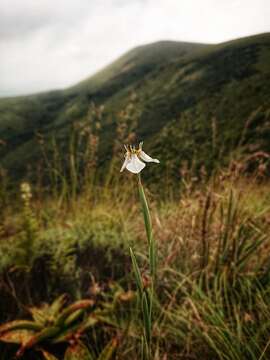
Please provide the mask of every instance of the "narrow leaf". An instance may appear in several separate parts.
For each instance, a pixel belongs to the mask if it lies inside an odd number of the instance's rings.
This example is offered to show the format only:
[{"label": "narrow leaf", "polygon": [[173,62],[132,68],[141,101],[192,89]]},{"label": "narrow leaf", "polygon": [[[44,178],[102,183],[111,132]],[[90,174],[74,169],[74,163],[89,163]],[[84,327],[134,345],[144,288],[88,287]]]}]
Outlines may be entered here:
[{"label": "narrow leaf", "polygon": [[150,343],[151,335],[151,317],[150,310],[146,294],[144,293],[142,297],[142,305],[143,319],[145,332],[146,338],[148,344]]},{"label": "narrow leaf", "polygon": [[0,336],[0,341],[6,342],[8,343],[12,343],[24,345],[25,344],[31,339],[34,334],[34,332],[30,330],[20,329],[16,329],[18,330],[14,330],[8,331],[4,333]]},{"label": "narrow leaf", "polygon": [[145,226],[147,237],[148,243],[149,245],[152,237],[152,225],[151,220],[150,213],[147,201],[142,184],[139,181],[139,195],[142,208],[143,215],[144,219]]},{"label": "narrow leaf", "polygon": [[50,314],[53,316],[57,316],[58,314],[62,309],[67,300],[67,296],[68,295],[64,294],[55,299],[54,301],[50,307]]},{"label": "narrow leaf", "polygon": [[72,304],[63,310],[56,320],[55,324],[58,326],[62,326],[69,315],[76,311],[80,309],[84,309],[85,310],[93,306],[94,302],[91,300],[81,300]]},{"label": "narrow leaf", "polygon": [[7,331],[19,329],[28,330],[41,330],[42,328],[42,326],[32,321],[24,320],[16,320],[4,324],[1,326],[0,327],[0,334],[1,334]]},{"label": "narrow leaf", "polygon": [[109,342],[103,350],[101,354],[99,355],[98,360],[110,360],[112,357],[116,349],[118,344],[118,340],[115,338]]},{"label": "narrow leaf", "polygon": [[149,249],[149,257],[150,267],[150,271],[152,278],[154,278],[156,274],[157,255],[156,250],[156,244],[153,238],[152,238],[150,242]]},{"label": "narrow leaf", "polygon": [[78,333],[83,333],[88,329],[94,327],[99,321],[100,320],[92,315],[89,316],[89,317],[85,319],[83,323],[81,323],[78,329]]},{"label": "narrow leaf", "polygon": [[140,295],[142,295],[143,291],[143,284],[141,274],[138,266],[137,261],[132,249],[130,247],[130,254],[132,262],[134,274],[135,274],[135,278],[137,286],[140,292]]},{"label": "narrow leaf", "polygon": [[86,309],[79,309],[77,310],[72,313],[66,318],[64,322],[64,326],[68,326],[73,323],[81,317],[85,310]]}]

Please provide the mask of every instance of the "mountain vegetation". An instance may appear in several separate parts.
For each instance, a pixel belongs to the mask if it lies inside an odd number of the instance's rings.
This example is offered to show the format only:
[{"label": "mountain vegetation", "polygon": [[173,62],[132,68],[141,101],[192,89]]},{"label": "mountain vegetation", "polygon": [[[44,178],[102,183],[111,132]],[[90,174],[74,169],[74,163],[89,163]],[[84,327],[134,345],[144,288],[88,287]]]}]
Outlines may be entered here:
[{"label": "mountain vegetation", "polygon": [[170,164],[169,172],[175,177],[183,160],[198,170],[203,164],[210,173],[217,165],[228,164],[231,157],[247,157],[247,162],[251,154],[269,151],[269,120],[270,34],[263,34],[216,45],[207,45],[176,42],[160,42],[135,48],[97,74],[64,91],[56,91],[35,95],[0,100],[0,163],[14,178],[22,178],[32,168],[43,162],[38,137],[42,136],[47,144],[53,136],[64,150],[68,146],[71,129],[79,123],[81,127],[89,125],[89,108],[93,105],[103,108],[98,156],[100,164],[110,159],[114,140],[121,125],[121,116],[132,117],[134,138],[126,139],[132,142],[139,140],[147,141],[149,147],[154,149],[162,161],[163,166]]},{"label": "mountain vegetation", "polygon": [[[165,41],[139,47],[129,52],[95,75],[65,90],[12,98],[0,98],[0,359],[45,360],[179,360],[203,359],[220,360],[266,360],[270,358],[270,261],[270,182],[270,34],[262,34],[217,45],[195,44]],[[128,152],[142,157],[142,150],[159,160],[148,163],[138,176],[130,173],[131,165],[120,173],[125,154],[123,144],[134,145],[143,140],[143,150],[129,147]]]}]

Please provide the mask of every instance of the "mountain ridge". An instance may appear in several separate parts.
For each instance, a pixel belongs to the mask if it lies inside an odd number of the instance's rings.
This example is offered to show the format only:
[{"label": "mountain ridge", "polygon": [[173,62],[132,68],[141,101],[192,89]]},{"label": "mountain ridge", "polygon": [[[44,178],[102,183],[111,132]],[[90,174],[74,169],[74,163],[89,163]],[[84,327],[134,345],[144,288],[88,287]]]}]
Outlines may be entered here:
[{"label": "mountain ridge", "polygon": [[[105,117],[101,142],[100,159],[108,160],[117,125],[119,111],[128,105],[132,92],[137,94],[136,106],[140,114],[136,131],[138,137],[149,141],[149,147],[153,146],[165,158],[169,158],[177,151],[166,145],[167,140],[163,133],[173,131],[174,135],[187,134],[180,126],[188,120],[193,127],[194,139],[198,131],[203,147],[209,148],[209,119],[216,118],[228,142],[236,144],[245,123],[252,112],[262,106],[263,125],[268,124],[270,91],[269,87],[270,67],[268,59],[270,58],[270,33],[263,34],[215,45],[189,44],[181,47],[174,42],[162,42],[140,46],[128,52],[110,65],[93,82],[93,77],[67,89],[19,98],[0,99],[0,137],[7,145],[0,147],[0,164],[22,177],[25,172],[25,162],[33,163],[40,155],[35,138],[36,132],[43,133],[45,137],[60,136],[63,143],[68,133],[69,126],[76,121],[86,119],[87,112],[91,103],[105,106]],[[207,163],[209,168],[218,159],[212,154],[209,159],[199,158],[198,164]],[[191,158],[186,149],[187,138],[184,145],[178,149],[181,154],[184,149],[184,158],[191,162]],[[270,145],[265,139],[268,135],[268,127],[263,133],[264,144],[262,148],[267,151]],[[194,150],[199,144],[192,144],[192,152],[194,157]],[[261,143],[262,134],[256,138]],[[224,159],[228,156],[228,152],[222,155]],[[234,144],[228,146],[232,152]],[[207,158],[207,152],[201,151]],[[194,116],[199,120],[195,123]],[[169,130],[173,126],[175,131]]]}]

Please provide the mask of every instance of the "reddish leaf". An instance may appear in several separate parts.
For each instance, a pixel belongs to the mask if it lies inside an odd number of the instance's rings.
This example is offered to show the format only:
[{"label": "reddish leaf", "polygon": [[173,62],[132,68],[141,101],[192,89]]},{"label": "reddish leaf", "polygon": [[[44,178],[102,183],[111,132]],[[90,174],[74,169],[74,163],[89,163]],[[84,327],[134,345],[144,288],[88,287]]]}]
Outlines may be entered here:
[{"label": "reddish leaf", "polygon": [[4,333],[0,336],[0,340],[4,342],[20,344],[22,345],[26,344],[29,340],[34,334],[34,332],[29,330],[21,329],[17,329],[19,330],[8,331]]}]

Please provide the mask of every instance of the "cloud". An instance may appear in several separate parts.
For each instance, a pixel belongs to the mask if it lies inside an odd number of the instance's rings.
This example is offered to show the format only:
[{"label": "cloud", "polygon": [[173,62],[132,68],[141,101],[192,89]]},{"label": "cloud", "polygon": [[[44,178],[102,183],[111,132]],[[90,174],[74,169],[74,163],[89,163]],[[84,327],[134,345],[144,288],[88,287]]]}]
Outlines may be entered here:
[{"label": "cloud", "polygon": [[79,21],[79,19],[89,15],[91,8],[90,6],[91,2],[86,0],[80,0],[76,2],[72,0],[59,0],[55,2],[51,0],[27,0],[23,1],[19,0],[2,0],[0,4],[0,12],[1,16],[0,29],[0,36],[2,37],[9,38],[25,36],[47,27],[54,26],[55,23],[66,27],[71,26]]},{"label": "cloud", "polygon": [[72,84],[92,74],[134,46],[163,39],[204,42],[218,42],[256,33],[270,31],[270,4],[268,0],[205,0],[76,0],[60,0],[56,2],[52,0],[1,0],[0,5],[0,95],[8,95],[28,93],[54,88],[61,88]]}]

